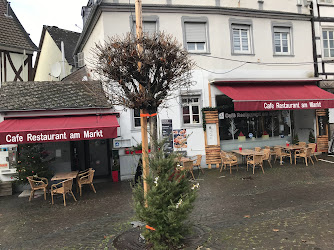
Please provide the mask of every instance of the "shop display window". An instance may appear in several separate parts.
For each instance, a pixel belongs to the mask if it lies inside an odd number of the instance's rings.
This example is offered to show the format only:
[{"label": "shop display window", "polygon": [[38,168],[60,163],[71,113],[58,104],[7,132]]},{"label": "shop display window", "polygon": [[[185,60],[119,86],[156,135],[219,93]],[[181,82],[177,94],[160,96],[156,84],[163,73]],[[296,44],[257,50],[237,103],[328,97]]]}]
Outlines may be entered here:
[{"label": "shop display window", "polygon": [[234,111],[232,100],[225,96],[218,96],[216,100],[219,114],[219,120],[220,140],[254,140],[258,138],[263,139],[269,139],[274,137],[279,138],[283,138],[291,135],[291,126],[290,111],[257,111],[253,112],[241,111]]}]

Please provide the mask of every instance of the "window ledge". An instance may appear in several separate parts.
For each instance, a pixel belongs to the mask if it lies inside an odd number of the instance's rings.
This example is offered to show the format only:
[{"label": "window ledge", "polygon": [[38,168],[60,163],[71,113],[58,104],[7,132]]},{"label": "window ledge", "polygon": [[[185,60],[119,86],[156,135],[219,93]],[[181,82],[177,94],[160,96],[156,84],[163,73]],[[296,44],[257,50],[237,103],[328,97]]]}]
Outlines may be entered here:
[{"label": "window ledge", "polygon": [[131,131],[131,133],[137,132],[141,132],[141,127],[136,128],[138,127],[134,128],[132,128]]},{"label": "window ledge", "polygon": [[202,123],[197,123],[199,124],[183,124],[183,128],[202,128],[203,127]]},{"label": "window ledge", "polygon": [[293,54],[273,54],[274,57],[295,57],[295,55]]},{"label": "window ledge", "polygon": [[238,53],[232,52],[231,55],[236,56],[255,56],[255,54],[253,53]]},{"label": "window ledge", "polygon": [[190,51],[186,51],[190,54],[212,54],[209,52],[202,52]]}]

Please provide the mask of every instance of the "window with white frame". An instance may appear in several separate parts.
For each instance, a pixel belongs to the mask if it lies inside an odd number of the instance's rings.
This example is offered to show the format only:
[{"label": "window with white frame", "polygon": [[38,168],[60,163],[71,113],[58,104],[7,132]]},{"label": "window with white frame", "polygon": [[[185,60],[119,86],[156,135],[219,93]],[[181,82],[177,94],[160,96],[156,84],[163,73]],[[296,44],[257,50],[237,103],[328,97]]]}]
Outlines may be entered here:
[{"label": "window with white frame", "polygon": [[322,36],[323,41],[323,56],[326,57],[334,57],[334,30],[324,30],[322,31],[323,37]]},{"label": "window with white frame", "polygon": [[291,36],[290,27],[273,27],[274,34],[274,53],[279,55],[280,54],[284,55],[285,54],[291,54]]},{"label": "window with white frame", "polygon": [[140,109],[134,109],[133,112],[133,120],[134,128],[138,128],[141,127],[140,114]]},{"label": "window with white frame", "polygon": [[77,63],[78,67],[83,67],[85,65],[84,56],[84,52],[81,52],[77,54],[77,59],[78,57],[77,61],[78,59]]},{"label": "window with white frame", "polygon": [[200,122],[200,96],[183,96],[182,99],[182,110],[183,120],[183,124],[199,124]]},{"label": "window with white frame", "polygon": [[185,22],[184,25],[185,31],[185,35],[186,47],[189,52],[207,52],[207,31],[206,22]]},{"label": "window with white frame", "polygon": [[232,24],[232,40],[233,46],[232,44],[233,52],[234,53],[248,54],[251,53],[251,39],[250,30],[251,26],[249,25],[242,25]]}]

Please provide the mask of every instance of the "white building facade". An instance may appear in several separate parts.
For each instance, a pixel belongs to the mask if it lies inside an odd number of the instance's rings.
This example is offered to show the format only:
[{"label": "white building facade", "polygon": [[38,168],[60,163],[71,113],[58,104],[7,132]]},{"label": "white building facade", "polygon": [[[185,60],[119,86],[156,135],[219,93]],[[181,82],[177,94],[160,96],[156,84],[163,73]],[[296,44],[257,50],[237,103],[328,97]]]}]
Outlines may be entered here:
[{"label": "white building facade", "polygon": [[[251,111],[234,109],[235,99],[224,86],[232,87],[238,84],[268,86],[316,84],[319,79],[314,77],[314,72],[311,15],[307,1],[292,0],[272,1],[243,0],[237,1],[225,1],[213,0],[209,1],[161,0],[143,0],[143,29],[148,32],[165,32],[173,35],[190,54],[196,65],[193,71],[194,84],[190,90],[179,90],[177,98],[169,101],[167,107],[158,111],[158,126],[161,130],[162,123],[171,120],[173,130],[185,130],[187,134],[187,147],[182,149],[188,156],[203,155],[202,166],[206,167],[206,145],[217,144],[223,150],[237,149],[240,144],[245,148],[252,148],[256,146],[273,146],[283,144],[287,141],[292,142],[293,135],[297,134],[300,141],[309,141],[309,133],[317,131],[315,106],[300,110],[280,108],[268,112],[265,108]],[[86,22],[74,54],[83,53],[87,68],[93,67],[89,63],[92,56],[91,50],[97,42],[102,42],[113,36],[121,36],[129,32],[133,32],[135,19],[134,1],[120,0],[104,0],[91,3],[90,15],[85,17]],[[133,176],[138,157],[126,155],[126,149],[141,142],[140,124],[137,110],[119,108],[120,116],[120,133],[118,138],[114,139],[114,147],[119,150],[121,166],[121,176],[124,180]],[[213,137],[218,139],[208,143],[208,138],[203,129],[203,118],[202,109],[209,106],[217,108],[219,115],[218,127]],[[282,92],[290,92],[289,88],[283,88]]]}]

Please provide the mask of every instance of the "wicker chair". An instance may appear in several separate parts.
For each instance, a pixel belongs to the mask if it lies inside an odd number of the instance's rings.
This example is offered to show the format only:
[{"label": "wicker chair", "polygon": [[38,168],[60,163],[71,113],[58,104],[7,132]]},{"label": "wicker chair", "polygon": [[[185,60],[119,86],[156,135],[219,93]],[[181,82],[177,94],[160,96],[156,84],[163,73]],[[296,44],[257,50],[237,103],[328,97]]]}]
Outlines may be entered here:
[{"label": "wicker chair", "polygon": [[306,148],[306,142],[298,142],[298,146],[300,146]]},{"label": "wicker chair", "polygon": [[264,153],[263,157],[263,161],[268,161],[269,164],[272,169],[271,160],[270,148],[268,149],[269,148],[265,148],[264,150],[263,148],[263,153]]},{"label": "wicker chair", "polygon": [[308,165],[308,160],[309,158],[314,166],[314,163],[311,157],[312,148],[309,147],[304,149],[298,150],[296,150],[295,155],[295,166],[296,164],[296,159],[299,158],[303,158],[305,159],[305,163],[307,167]]},{"label": "wicker chair", "polygon": [[280,165],[282,165],[282,159],[288,157],[290,158],[290,162],[292,165],[292,160],[291,151],[287,152],[282,150],[282,148],[280,147],[274,147],[275,154],[275,158],[274,162],[276,162],[276,159],[279,158],[280,158]]},{"label": "wicker chair", "polygon": [[238,172],[238,165],[237,158],[236,156],[231,154],[227,154],[226,152],[222,151],[221,150],[220,156],[221,154],[222,165],[220,169],[220,172],[222,172],[223,166],[225,170],[228,165],[230,168],[230,175],[232,172],[232,166],[236,166]]},{"label": "wicker chair", "polygon": [[86,184],[90,186],[94,193],[96,193],[95,187],[94,187],[93,183],[93,179],[95,170],[94,170],[91,168],[89,168],[89,169],[78,174],[77,179],[77,184],[80,191],[80,196],[82,196],[82,186]]},{"label": "wicker chair", "polygon": [[191,174],[193,179],[195,180],[195,178],[193,172],[193,168],[194,164],[193,166],[193,161],[189,160],[191,161],[187,161],[183,162],[183,167],[182,165],[181,170],[189,171]]},{"label": "wicker chair", "polygon": [[197,167],[200,171],[201,169],[201,171],[204,175],[204,172],[202,168],[201,167],[201,163],[202,155],[197,155],[197,159],[196,160],[193,164],[193,167]]},{"label": "wicker chair", "polygon": [[259,165],[261,168],[263,173],[264,173],[263,164],[263,155],[257,155],[255,154],[251,156],[247,161],[247,172],[248,170],[248,166],[251,165],[253,166],[253,173],[254,175],[255,167],[255,166]]},{"label": "wicker chair", "polygon": [[29,199],[30,202],[33,197],[34,197],[34,192],[37,190],[43,190],[44,192],[44,198],[46,201],[46,193],[48,186],[48,178],[38,177],[34,179],[34,176],[28,176],[27,178],[31,187],[31,191]]},{"label": "wicker chair", "polygon": [[70,193],[73,197],[75,201],[77,201],[72,191],[72,189],[73,179],[70,179],[66,180],[56,184],[54,184],[51,186],[51,190],[52,204],[54,204],[53,194],[63,194],[64,206],[66,206],[66,199],[65,197],[67,193]]},{"label": "wicker chair", "polygon": [[258,152],[262,151],[261,150],[261,147],[255,147],[255,151]]},{"label": "wicker chair", "polygon": [[314,157],[317,162],[318,160],[315,154],[316,144],[314,143],[310,143],[309,142],[308,147],[312,148],[311,155],[312,156]]}]

